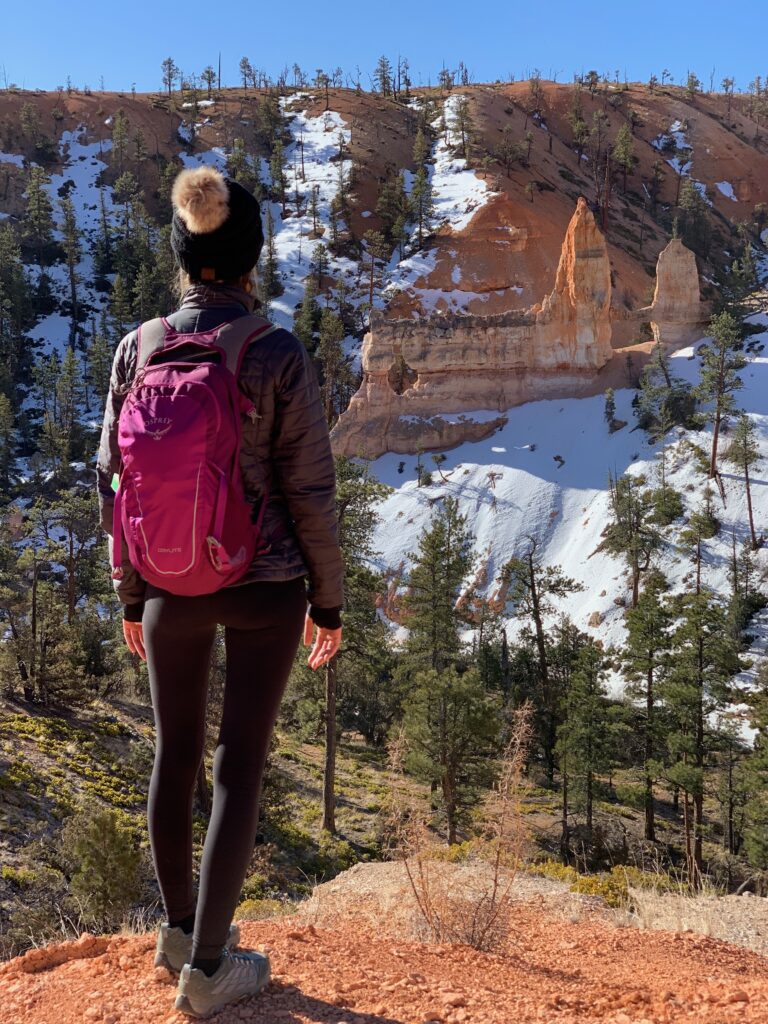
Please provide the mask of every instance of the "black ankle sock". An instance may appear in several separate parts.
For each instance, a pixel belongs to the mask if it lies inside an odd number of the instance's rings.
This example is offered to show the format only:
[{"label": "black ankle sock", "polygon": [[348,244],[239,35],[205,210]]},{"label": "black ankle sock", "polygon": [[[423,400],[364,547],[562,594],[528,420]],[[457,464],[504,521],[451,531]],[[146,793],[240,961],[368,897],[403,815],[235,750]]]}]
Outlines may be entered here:
[{"label": "black ankle sock", "polygon": [[211,959],[195,957],[192,962],[191,966],[195,969],[201,969],[209,978],[216,972],[220,965],[222,959],[220,955],[218,958]]},{"label": "black ankle sock", "polygon": [[186,934],[190,934],[193,932],[195,920],[195,915],[194,913],[182,919],[176,920],[169,920],[170,927],[181,927]]}]

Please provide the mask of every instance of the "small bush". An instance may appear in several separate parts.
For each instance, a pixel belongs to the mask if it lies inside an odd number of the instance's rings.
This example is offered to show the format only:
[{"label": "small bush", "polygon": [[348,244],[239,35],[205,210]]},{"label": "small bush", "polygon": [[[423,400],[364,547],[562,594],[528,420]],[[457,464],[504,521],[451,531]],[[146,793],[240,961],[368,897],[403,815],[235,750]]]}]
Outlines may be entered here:
[{"label": "small bush", "polygon": [[630,902],[627,880],[622,868],[617,866],[609,873],[579,875],[577,879],[571,884],[571,891],[588,895],[598,896],[604,899],[607,905],[615,908],[628,906]]},{"label": "small bush", "polygon": [[615,789],[617,799],[619,803],[637,810],[644,810],[645,792],[644,786],[639,784],[616,784]]},{"label": "small bush", "polygon": [[97,924],[106,927],[118,925],[131,905],[140,895],[142,857],[139,847],[137,831],[112,809],[102,806],[91,798],[85,798],[77,811],[63,826],[59,840],[59,848],[62,862],[70,873],[70,892],[82,902]]},{"label": "small bush", "polygon": [[235,915],[238,920],[254,921],[289,913],[291,909],[290,904],[276,899],[244,899],[236,909]]},{"label": "small bush", "polygon": [[660,526],[667,526],[683,515],[684,509],[681,493],[668,486],[651,491],[650,496],[653,509],[652,521]]},{"label": "small bush", "polygon": [[0,876],[11,884],[20,889],[27,888],[34,884],[36,877],[34,871],[28,868],[22,867],[14,867],[10,865],[3,865],[0,871]]}]

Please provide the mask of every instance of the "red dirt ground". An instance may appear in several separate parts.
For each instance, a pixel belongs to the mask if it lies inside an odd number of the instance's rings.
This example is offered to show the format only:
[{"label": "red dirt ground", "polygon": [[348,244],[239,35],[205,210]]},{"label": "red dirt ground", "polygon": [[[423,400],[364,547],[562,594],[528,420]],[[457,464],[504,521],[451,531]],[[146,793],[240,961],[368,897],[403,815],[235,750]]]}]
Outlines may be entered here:
[{"label": "red dirt ground", "polygon": [[[296,1024],[325,1021],[335,1024],[527,1024],[533,1022],[552,1024],[727,1024],[735,1021],[754,1024],[768,1022],[768,960],[743,948],[703,936],[621,928],[595,917],[572,923],[528,905],[513,908],[509,948],[496,954],[478,953],[467,947],[392,940],[351,918],[343,927],[327,930],[286,918],[242,923],[243,944],[270,952],[274,980],[258,997],[225,1009],[207,1019],[216,1024],[245,1021]],[[182,1024],[190,1019],[174,1010],[175,980],[166,970],[153,968],[154,935],[101,938],[87,935],[74,942],[34,950],[0,967],[0,1024]]]}]

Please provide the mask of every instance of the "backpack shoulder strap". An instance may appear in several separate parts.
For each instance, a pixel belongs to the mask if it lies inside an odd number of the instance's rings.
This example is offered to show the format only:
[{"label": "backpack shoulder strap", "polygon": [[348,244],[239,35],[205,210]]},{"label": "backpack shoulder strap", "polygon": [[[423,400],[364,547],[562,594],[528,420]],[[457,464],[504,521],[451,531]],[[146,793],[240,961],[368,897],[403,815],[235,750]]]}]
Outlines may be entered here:
[{"label": "backpack shoulder strap", "polygon": [[166,334],[168,325],[163,318],[156,318],[140,325],[138,329],[138,343],[137,370],[143,367],[151,356],[164,347]]},{"label": "backpack shoulder strap", "polygon": [[225,352],[227,368],[236,378],[239,374],[242,362],[246,352],[251,343],[279,329],[278,325],[256,314],[246,315],[221,326],[216,343]]}]

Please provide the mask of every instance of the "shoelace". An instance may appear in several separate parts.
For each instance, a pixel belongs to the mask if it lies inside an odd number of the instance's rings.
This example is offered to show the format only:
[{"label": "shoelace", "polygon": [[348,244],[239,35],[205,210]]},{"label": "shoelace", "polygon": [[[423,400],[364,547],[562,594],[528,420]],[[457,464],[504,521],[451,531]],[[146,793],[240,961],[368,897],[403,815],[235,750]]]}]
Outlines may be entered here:
[{"label": "shoelace", "polygon": [[258,967],[264,967],[267,958],[263,954],[253,953],[236,952],[226,949],[223,954],[224,958],[233,961],[233,966],[238,969]]}]

